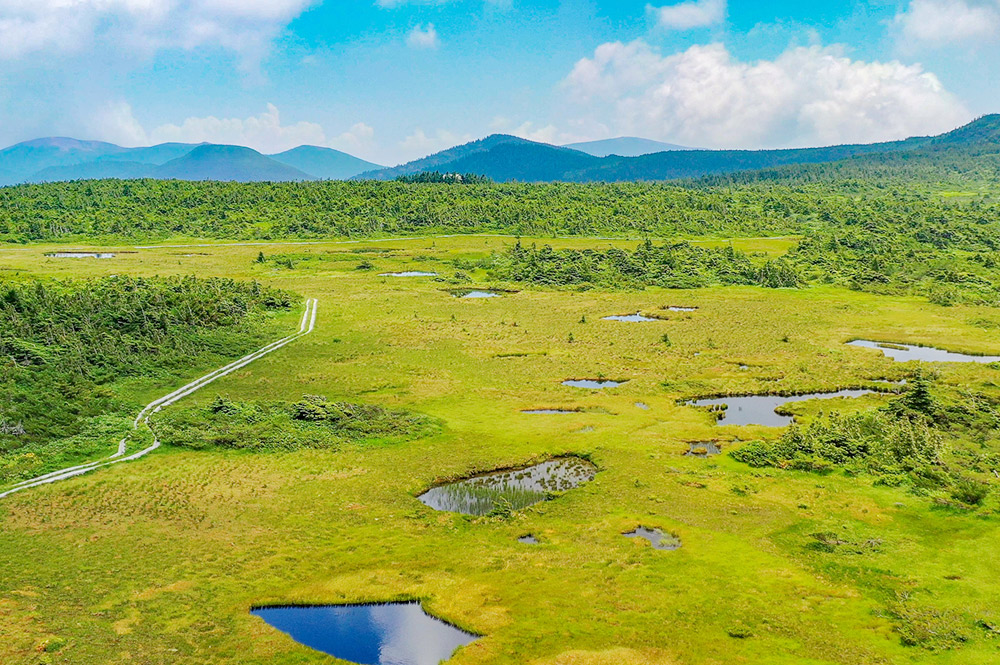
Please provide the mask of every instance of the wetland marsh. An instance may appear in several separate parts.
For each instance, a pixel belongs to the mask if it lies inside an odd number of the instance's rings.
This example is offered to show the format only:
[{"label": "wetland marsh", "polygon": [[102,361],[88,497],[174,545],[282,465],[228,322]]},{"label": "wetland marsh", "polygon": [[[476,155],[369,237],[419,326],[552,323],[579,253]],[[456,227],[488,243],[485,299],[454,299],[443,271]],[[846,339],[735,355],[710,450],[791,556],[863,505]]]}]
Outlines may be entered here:
[{"label": "wetland marsh", "polygon": [[[381,243],[315,244],[295,251],[346,257],[342,260],[255,263],[260,247],[219,244],[191,259],[165,247],[118,254],[115,261],[39,261],[36,255],[0,250],[0,262],[24,275],[56,279],[190,274],[260,282],[320,303],[315,332],[231,374],[150,419],[155,432],[189,432],[184,446],[163,438],[161,449],[140,460],[6,498],[0,505],[0,662],[98,665],[117,661],[256,664],[329,662],[294,623],[275,629],[249,608],[326,607],[421,599],[427,612],[462,630],[462,645],[448,665],[674,664],[701,662],[989,665],[997,658],[997,500],[994,492],[971,504],[1000,451],[986,405],[996,397],[997,370],[985,363],[939,363],[929,379],[944,423],[926,437],[948,439],[937,451],[959,478],[947,485],[926,466],[841,469],[809,457],[757,467],[732,456],[757,441],[775,443],[788,431],[788,415],[774,425],[739,417],[730,397],[727,421],[685,404],[707,394],[758,395],[780,388],[807,393],[882,382],[892,392],[819,400],[800,395],[787,407],[802,428],[825,423],[829,412],[866,413],[902,400],[913,370],[883,355],[845,345],[845,339],[899,339],[986,354],[997,353],[993,308],[981,306],[942,307],[917,298],[878,295],[827,285],[778,290],[744,285],[685,289],[682,302],[697,310],[642,326],[599,322],[609,312],[657,311],[679,301],[675,289],[561,289],[497,282],[477,263],[515,240],[473,236],[393,241],[393,255],[375,252]],[[185,382],[167,374],[126,376],[106,387],[126,413]],[[405,437],[355,423],[344,410],[366,404],[428,418]],[[297,298],[288,308],[262,314],[262,344],[295,331],[303,314]],[[518,296],[476,305],[441,293],[442,288],[491,289],[518,288]],[[574,483],[544,481],[530,465],[586,459]],[[850,421],[835,430],[813,430],[840,455],[836,442],[867,432],[871,421]],[[336,445],[294,446],[282,419],[297,423],[291,432],[337,432]],[[638,242],[539,238],[567,250],[612,245],[630,251]],[[198,412],[214,413],[209,438],[181,425]],[[210,354],[176,371],[196,376],[218,365]],[[275,446],[232,446],[244,433],[234,422]],[[386,279],[417,264],[437,277]],[[116,437],[103,440],[94,452],[113,453]],[[724,439],[721,454],[695,443]],[[560,383],[587,376],[580,388]],[[355,269],[361,255],[374,269]],[[777,402],[759,409],[770,419]]]}]

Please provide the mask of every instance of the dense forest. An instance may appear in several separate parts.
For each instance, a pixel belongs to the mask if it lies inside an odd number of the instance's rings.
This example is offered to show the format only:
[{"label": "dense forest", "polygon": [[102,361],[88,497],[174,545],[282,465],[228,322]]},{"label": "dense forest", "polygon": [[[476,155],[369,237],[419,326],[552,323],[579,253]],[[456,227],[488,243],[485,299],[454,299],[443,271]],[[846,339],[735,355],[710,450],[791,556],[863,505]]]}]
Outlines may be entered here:
[{"label": "dense forest", "polygon": [[926,187],[903,186],[882,187],[875,181],[866,183],[863,191],[844,191],[842,187],[824,182],[807,184],[760,183],[714,187],[692,184],[481,184],[465,185],[391,182],[241,183],[107,180],[0,188],[0,242],[129,240],[144,241],[180,236],[209,238],[277,240],[294,238],[355,237],[396,234],[493,232],[527,236],[578,235],[610,235],[635,237],[752,236],[799,234],[870,224],[911,227],[946,225],[965,235],[969,228],[1000,217],[1000,203],[985,195],[953,199],[934,194]]},{"label": "dense forest", "polygon": [[290,308],[291,295],[269,287],[225,279],[108,277],[99,279],[62,281],[48,280],[0,281],[0,484],[32,476],[81,454],[104,451],[127,427],[138,408],[115,389],[114,383],[131,378],[147,382],[191,374],[193,368],[208,366],[254,349],[275,333],[268,312]]}]

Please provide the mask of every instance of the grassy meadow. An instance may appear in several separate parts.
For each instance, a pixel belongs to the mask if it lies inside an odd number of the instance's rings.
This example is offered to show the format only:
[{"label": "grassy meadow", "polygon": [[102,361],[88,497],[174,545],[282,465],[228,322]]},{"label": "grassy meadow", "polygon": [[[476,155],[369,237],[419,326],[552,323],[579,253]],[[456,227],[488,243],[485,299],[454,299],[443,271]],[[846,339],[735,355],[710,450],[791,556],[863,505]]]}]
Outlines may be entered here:
[{"label": "grassy meadow", "polygon": [[[205,407],[220,395],[237,401],[295,401],[307,394],[423,414],[435,423],[413,439],[368,439],[331,448],[261,451],[164,447],[143,459],[0,500],[0,662],[5,664],[206,663],[217,664],[334,663],[249,615],[252,606],[422,599],[429,612],[484,637],[455,654],[454,665],[551,665],[896,664],[986,665],[1000,661],[1000,510],[995,490],[980,506],[966,507],[860,475],[749,467],[725,455],[705,459],[683,455],[691,441],[719,441],[726,452],[754,439],[775,439],[781,429],[717,425],[710,412],[683,405],[690,398],[736,394],[822,392],[911,378],[916,368],[844,343],[857,338],[931,345],[969,353],[1000,354],[1000,310],[969,305],[942,307],[919,297],[883,296],[830,286],[789,289],[726,287],[618,291],[495,283],[477,261],[516,242],[500,235],[271,244],[171,243],[161,247],[101,247],[125,252],[106,260],[45,258],[55,244],[0,249],[0,269],[7,278],[186,275],[254,280],[320,301],[316,331],[169,407],[179,410]],[[439,481],[570,454],[584,456],[600,468],[595,481],[511,516],[473,517],[435,512],[414,498]],[[1000,369],[972,363],[935,365],[935,389],[957,396],[966,388],[1000,399]],[[789,407],[803,423],[829,411],[850,412],[884,406],[892,395],[869,395],[858,399],[803,402]],[[128,403],[143,404],[177,386],[131,379],[114,386]],[[639,525],[675,533],[684,544],[677,552],[654,551],[645,540],[621,537]],[[787,252],[795,238],[731,240],[736,249],[770,258]],[[637,240],[538,238],[557,248],[635,248]],[[991,436],[958,438],[955,447],[997,455],[1000,442]],[[563,386],[562,380],[587,378],[627,381],[619,387],[592,391]],[[501,299],[460,299],[450,290],[472,287],[508,290]],[[659,319],[645,324],[604,321],[602,317],[639,312]],[[439,277],[384,278],[380,272],[435,271]],[[295,329],[301,309],[279,315],[283,335]],[[580,409],[565,415],[526,415],[529,409]],[[540,538],[537,547],[517,543],[528,532]]]}]

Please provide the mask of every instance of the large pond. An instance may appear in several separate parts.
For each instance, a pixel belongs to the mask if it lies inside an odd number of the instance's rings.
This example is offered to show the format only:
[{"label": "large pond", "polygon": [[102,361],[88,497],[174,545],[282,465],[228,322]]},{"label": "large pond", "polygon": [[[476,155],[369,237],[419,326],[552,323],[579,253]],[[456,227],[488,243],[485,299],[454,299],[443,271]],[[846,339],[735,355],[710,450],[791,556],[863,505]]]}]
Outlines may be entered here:
[{"label": "large pond", "polygon": [[371,605],[353,605],[290,607],[269,607],[253,609],[252,613],[301,644],[339,659],[363,665],[438,665],[452,656],[456,649],[477,640],[477,636],[463,631],[425,613],[418,602]]},{"label": "large pond", "polygon": [[421,502],[436,510],[474,515],[488,515],[499,507],[508,507],[513,510],[519,510],[548,499],[551,493],[567,491],[593,479],[597,471],[596,467],[586,460],[576,457],[566,457],[547,461],[527,468],[486,473],[448,484],[435,487],[417,497]]},{"label": "large pond", "polygon": [[935,362],[957,362],[990,363],[1000,361],[1000,356],[984,356],[952,352],[940,348],[913,345],[878,342],[867,340],[855,340],[847,344],[853,346],[880,350],[884,355],[900,362],[914,361]]},{"label": "large pond", "polygon": [[598,389],[618,387],[627,381],[620,381],[597,379],[575,379],[571,380],[562,381],[562,385],[579,388],[590,389]]},{"label": "large pond", "polygon": [[710,407],[719,407],[722,416],[717,419],[718,424],[735,425],[759,425],[775,427],[783,427],[793,423],[793,416],[778,414],[775,410],[786,404],[794,402],[802,402],[817,399],[853,398],[877,392],[860,388],[859,390],[843,390],[834,392],[779,396],[780,395],[760,395],[727,397],[695,400],[686,404],[691,406]]},{"label": "large pond", "polygon": [[54,252],[45,254],[46,257],[59,258],[87,258],[108,259],[116,257],[114,253],[98,252],[91,252],[63,251],[61,252]]}]

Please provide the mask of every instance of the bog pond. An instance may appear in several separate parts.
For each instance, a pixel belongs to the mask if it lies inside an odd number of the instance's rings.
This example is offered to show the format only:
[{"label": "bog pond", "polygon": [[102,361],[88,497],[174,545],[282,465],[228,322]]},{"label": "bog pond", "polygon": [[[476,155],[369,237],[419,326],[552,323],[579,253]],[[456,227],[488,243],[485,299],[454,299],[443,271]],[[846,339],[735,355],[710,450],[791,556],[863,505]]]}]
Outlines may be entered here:
[{"label": "bog pond", "polygon": [[990,363],[1000,361],[1000,356],[985,356],[952,352],[939,348],[905,344],[878,342],[867,340],[855,340],[847,343],[848,345],[879,350],[886,356],[898,362],[916,361],[931,362],[957,362]]},{"label": "bog pond", "polygon": [[54,252],[45,254],[46,257],[55,258],[88,258],[107,259],[114,258],[116,254],[112,253],[90,252],[63,251],[61,252]]},{"label": "bog pond", "polygon": [[658,321],[658,319],[645,316],[639,313],[628,315],[621,315],[607,316],[602,319],[608,321],[631,322],[653,322]]},{"label": "bog pond", "polygon": [[598,389],[618,387],[627,381],[604,380],[600,379],[596,380],[592,379],[575,379],[562,381],[562,385],[579,388],[590,389]]},{"label": "bog pond", "polygon": [[680,539],[675,535],[663,532],[662,530],[657,528],[651,529],[641,526],[633,531],[623,534],[626,538],[640,538],[648,541],[653,549],[670,551],[679,549],[682,544]]},{"label": "bog pond", "polygon": [[686,404],[690,406],[707,407],[716,407],[715,412],[721,414],[717,421],[718,424],[734,425],[758,425],[774,427],[785,427],[793,422],[793,417],[777,413],[776,409],[788,403],[809,401],[815,399],[854,398],[870,394],[880,394],[873,390],[860,389],[856,390],[841,390],[836,392],[795,395],[758,395],[726,397],[694,400]]},{"label": "bog pond", "polygon": [[519,510],[548,499],[553,492],[567,491],[592,480],[598,470],[592,463],[577,457],[565,457],[551,460],[525,468],[493,472],[474,476],[462,480],[432,488],[417,497],[421,502],[435,510],[475,515],[488,515],[499,507],[508,507],[513,510]]},{"label": "bog pond", "polygon": [[478,299],[499,298],[503,296],[499,293],[491,291],[475,290],[471,290],[469,291],[456,291],[452,293],[453,296],[462,299]]},{"label": "bog pond", "polygon": [[371,605],[348,605],[256,608],[250,612],[301,644],[339,659],[363,665],[436,665],[449,659],[457,648],[475,641],[478,637],[427,614],[417,602]]}]

